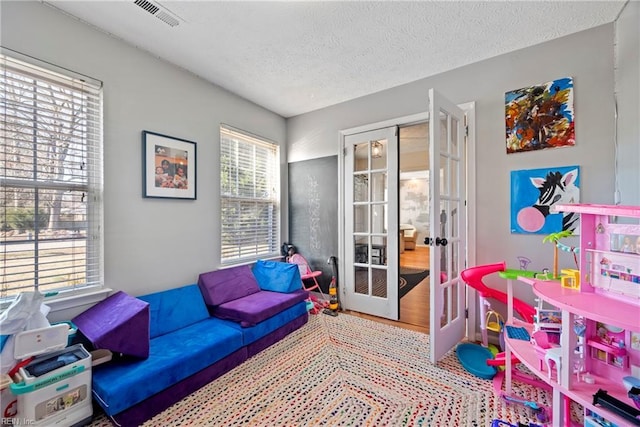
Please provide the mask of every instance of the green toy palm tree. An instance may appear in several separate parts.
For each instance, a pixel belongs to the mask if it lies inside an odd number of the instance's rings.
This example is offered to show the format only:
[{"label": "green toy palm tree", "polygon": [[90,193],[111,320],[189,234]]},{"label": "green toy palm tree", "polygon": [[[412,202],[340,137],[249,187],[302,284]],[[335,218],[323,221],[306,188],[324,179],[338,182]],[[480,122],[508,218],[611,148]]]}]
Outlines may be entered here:
[{"label": "green toy palm tree", "polygon": [[557,246],[558,241],[564,238],[571,236],[574,233],[570,230],[566,230],[550,234],[543,239],[543,243],[549,242],[553,243],[554,247],[553,273],[554,279],[559,277],[558,268],[558,244]]}]

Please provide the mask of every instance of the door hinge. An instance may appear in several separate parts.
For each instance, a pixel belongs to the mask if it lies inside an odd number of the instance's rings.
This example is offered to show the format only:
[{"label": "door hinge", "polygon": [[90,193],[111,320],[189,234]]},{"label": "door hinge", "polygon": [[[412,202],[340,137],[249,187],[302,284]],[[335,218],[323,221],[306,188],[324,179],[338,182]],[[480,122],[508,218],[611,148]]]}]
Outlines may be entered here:
[{"label": "door hinge", "polygon": [[465,136],[468,137],[469,135],[469,127],[467,124],[465,127]]},{"label": "door hinge", "polygon": [[469,317],[469,312],[468,308],[465,308],[465,318],[468,319]]}]

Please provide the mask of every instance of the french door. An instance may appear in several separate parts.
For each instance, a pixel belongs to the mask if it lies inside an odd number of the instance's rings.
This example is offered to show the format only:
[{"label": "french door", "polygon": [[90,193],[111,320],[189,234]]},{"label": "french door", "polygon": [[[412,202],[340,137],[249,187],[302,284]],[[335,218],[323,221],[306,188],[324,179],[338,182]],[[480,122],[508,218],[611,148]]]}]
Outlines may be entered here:
[{"label": "french door", "polygon": [[[343,158],[343,244],[344,254],[340,269],[345,272],[343,284],[344,308],[381,317],[398,320],[398,297],[399,234],[398,213],[398,168],[397,127],[390,124],[429,122],[429,212],[429,236],[424,243],[430,244],[430,288],[429,305],[425,300],[425,310],[429,310],[430,336],[430,359],[434,363],[461,341],[466,333],[466,286],[459,276],[466,266],[467,257],[471,254],[473,262],[475,252],[467,247],[467,169],[473,167],[473,157],[468,161],[470,146],[465,138],[466,130],[464,111],[432,89],[429,92],[429,109],[427,114],[422,114],[396,121],[390,120],[376,130],[359,129],[345,135]],[[475,308],[469,307],[470,321],[475,322]],[[471,113],[475,106],[466,106]],[[473,121],[469,133],[473,134]],[[476,327],[470,326],[472,334]]]},{"label": "french door", "polygon": [[397,126],[345,136],[344,164],[345,230],[345,281],[348,309],[394,320],[398,320],[398,261],[397,257],[399,240],[398,215],[398,165]]},{"label": "french door", "polygon": [[465,265],[467,244],[466,195],[466,158],[464,112],[454,104],[432,89],[429,91],[430,187],[430,235],[425,243],[431,245],[430,266],[430,360],[434,363],[463,339],[466,333],[466,321],[465,312],[466,302],[465,285],[459,276]]}]

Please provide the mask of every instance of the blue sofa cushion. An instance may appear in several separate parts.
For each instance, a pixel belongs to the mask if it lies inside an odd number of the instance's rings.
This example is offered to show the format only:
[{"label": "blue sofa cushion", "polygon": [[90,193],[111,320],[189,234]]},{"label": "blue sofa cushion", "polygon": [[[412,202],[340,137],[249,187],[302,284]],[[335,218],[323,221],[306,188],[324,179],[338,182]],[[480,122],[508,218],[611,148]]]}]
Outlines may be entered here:
[{"label": "blue sofa cushion", "polygon": [[144,360],[120,361],[98,366],[93,369],[93,391],[108,415],[116,414],[167,388],[209,366],[228,355],[243,347],[242,332],[226,325],[218,319],[209,318],[203,321],[185,327],[177,331],[151,339],[149,358]]},{"label": "blue sofa cushion", "polygon": [[238,322],[244,327],[249,327],[255,325],[308,298],[308,292],[303,290],[299,290],[291,293],[285,293],[265,291],[261,291],[220,305],[213,309],[213,315],[219,318],[231,320]]},{"label": "blue sofa cushion", "polygon": [[298,265],[287,263],[271,261],[258,260],[253,267],[253,273],[261,290],[288,293],[293,292],[302,288],[302,282]]},{"label": "blue sofa cushion", "polygon": [[190,325],[208,318],[209,314],[201,292],[196,284],[185,286],[142,296],[138,298],[149,303],[150,309],[150,337],[153,338],[178,330]]}]

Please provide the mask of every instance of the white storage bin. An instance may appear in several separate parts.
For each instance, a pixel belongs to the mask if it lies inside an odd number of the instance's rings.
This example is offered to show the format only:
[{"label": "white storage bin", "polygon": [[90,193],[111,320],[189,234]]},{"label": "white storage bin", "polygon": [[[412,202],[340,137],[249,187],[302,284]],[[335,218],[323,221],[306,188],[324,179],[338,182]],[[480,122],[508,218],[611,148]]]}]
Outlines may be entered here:
[{"label": "white storage bin", "polygon": [[[91,356],[80,343],[66,348],[68,326],[59,325],[54,327],[22,332],[16,339],[16,358],[24,358],[38,353],[38,347],[45,349],[46,353],[38,355],[28,364],[19,369],[20,382],[12,384],[10,388],[18,398],[18,411],[16,417],[17,421],[34,426],[81,426],[90,422],[93,412],[91,400]],[[63,348],[52,352],[52,348]]]}]

